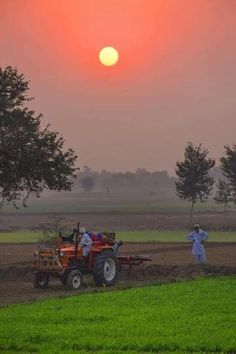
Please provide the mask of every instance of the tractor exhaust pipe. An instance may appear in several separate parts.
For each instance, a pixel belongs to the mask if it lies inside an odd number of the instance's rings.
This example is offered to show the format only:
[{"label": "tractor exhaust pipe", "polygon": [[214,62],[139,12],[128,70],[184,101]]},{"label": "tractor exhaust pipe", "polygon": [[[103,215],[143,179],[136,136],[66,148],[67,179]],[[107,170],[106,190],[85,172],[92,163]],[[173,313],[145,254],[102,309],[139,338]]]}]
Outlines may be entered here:
[{"label": "tractor exhaust pipe", "polygon": [[74,231],[74,235],[75,251],[75,259],[77,259],[78,253],[78,241],[77,237],[79,234],[80,226],[80,222],[78,222],[77,225],[77,227]]}]

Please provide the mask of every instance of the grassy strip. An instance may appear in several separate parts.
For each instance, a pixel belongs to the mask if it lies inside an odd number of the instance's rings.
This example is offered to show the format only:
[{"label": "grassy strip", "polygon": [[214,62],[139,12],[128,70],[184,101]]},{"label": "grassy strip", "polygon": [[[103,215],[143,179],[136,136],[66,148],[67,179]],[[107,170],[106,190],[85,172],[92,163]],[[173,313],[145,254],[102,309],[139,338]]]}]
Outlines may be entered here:
[{"label": "grassy strip", "polygon": [[[128,242],[188,242],[186,238],[187,232],[185,231],[120,231],[116,233],[116,238]],[[6,232],[0,233],[0,243],[6,242],[13,243],[18,243],[37,242],[40,236],[40,232],[25,231],[18,231],[16,232]],[[216,232],[214,231],[209,233],[209,242],[236,242],[236,233],[232,232]]]},{"label": "grassy strip", "polygon": [[26,231],[18,231],[14,232],[1,232],[0,235],[0,243],[28,243],[37,242],[39,238],[40,234],[40,232]]},{"label": "grassy strip", "polygon": [[[188,233],[185,231],[126,231],[118,231],[117,234],[117,238],[120,238],[122,240],[132,242],[190,242],[186,238]],[[220,232],[222,231],[216,232],[209,232],[209,242],[236,242],[236,233],[232,232]]]},{"label": "grassy strip", "polygon": [[90,352],[99,353],[149,353],[153,352],[174,353],[236,353],[236,308],[235,304],[236,278],[230,277],[224,278],[204,279],[188,282],[175,283],[159,286],[152,286],[121,291],[84,295],[44,301],[26,305],[13,305],[0,310],[0,351],[7,352],[75,353],[86,353]]}]

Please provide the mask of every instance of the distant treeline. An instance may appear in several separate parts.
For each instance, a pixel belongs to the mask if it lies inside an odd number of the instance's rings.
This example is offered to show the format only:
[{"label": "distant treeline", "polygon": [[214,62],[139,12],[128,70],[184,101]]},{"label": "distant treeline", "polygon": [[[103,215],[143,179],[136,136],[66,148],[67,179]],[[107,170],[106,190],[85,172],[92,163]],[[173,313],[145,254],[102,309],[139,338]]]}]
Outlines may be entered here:
[{"label": "distant treeline", "polygon": [[[158,199],[177,199],[175,186],[176,178],[169,175],[167,171],[149,171],[143,168],[139,168],[134,172],[110,172],[106,170],[102,170],[101,172],[95,171],[87,166],[85,166],[80,172],[73,188],[74,191],[89,193],[93,193],[97,192],[104,193],[107,197],[119,194],[132,194],[158,197]],[[213,176],[217,181],[221,176],[221,170],[216,166],[212,171]]]}]

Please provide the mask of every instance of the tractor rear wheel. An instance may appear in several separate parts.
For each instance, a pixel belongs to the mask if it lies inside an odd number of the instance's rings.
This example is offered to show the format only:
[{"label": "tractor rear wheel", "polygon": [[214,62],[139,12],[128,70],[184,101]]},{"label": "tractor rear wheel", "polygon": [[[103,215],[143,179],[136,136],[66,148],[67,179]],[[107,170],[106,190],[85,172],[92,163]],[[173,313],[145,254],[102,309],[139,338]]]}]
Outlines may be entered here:
[{"label": "tractor rear wheel", "polygon": [[113,251],[107,250],[109,251],[104,251],[96,256],[93,267],[93,277],[95,282],[97,286],[111,286],[115,284],[117,280],[119,271],[118,268],[118,264],[117,259]]},{"label": "tractor rear wheel", "polygon": [[44,288],[44,289],[48,287],[49,279],[49,274],[41,272],[38,272],[37,274],[36,272],[33,283],[34,288]]},{"label": "tractor rear wheel", "polygon": [[66,281],[66,285],[69,289],[73,289],[75,290],[79,289],[82,285],[82,275],[79,271],[75,270],[74,270],[69,273],[69,274]]}]

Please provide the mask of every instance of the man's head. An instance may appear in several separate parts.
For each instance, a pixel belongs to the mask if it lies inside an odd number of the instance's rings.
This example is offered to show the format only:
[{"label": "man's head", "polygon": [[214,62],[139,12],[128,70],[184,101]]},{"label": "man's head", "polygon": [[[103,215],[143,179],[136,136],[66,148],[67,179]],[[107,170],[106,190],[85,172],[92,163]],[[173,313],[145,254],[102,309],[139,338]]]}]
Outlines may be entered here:
[{"label": "man's head", "polygon": [[80,233],[83,234],[86,232],[86,228],[85,227],[81,227],[80,229]]},{"label": "man's head", "polygon": [[195,224],[194,226],[194,230],[197,232],[199,232],[200,226],[199,224]]}]

